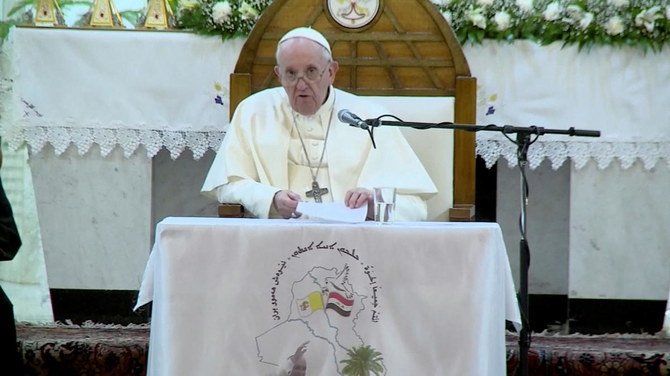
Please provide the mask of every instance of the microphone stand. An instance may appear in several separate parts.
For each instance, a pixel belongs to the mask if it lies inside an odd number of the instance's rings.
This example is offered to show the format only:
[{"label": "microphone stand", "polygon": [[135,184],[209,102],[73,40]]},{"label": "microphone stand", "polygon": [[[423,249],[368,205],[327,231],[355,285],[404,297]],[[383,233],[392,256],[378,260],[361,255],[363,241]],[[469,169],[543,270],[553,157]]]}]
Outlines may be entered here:
[{"label": "microphone stand", "polygon": [[[519,252],[520,269],[518,301],[521,313],[522,327],[519,333],[519,368],[517,374],[521,376],[528,376],[528,353],[531,342],[528,296],[528,278],[530,263],[530,251],[526,235],[528,197],[529,189],[526,178],[527,154],[529,148],[541,135],[552,134],[586,137],[600,137],[600,131],[594,130],[578,130],[573,127],[564,130],[554,129],[546,129],[542,127],[532,126],[528,127],[486,125],[456,124],[451,122],[429,123],[394,121],[382,121],[381,118],[387,116],[400,120],[392,115],[383,115],[378,118],[364,120],[369,127],[368,132],[374,145],[373,129],[377,126],[392,126],[409,127],[417,129],[427,129],[436,128],[469,131],[469,132],[490,131],[500,132],[517,146],[517,158],[520,171],[521,203],[520,208],[519,227],[520,233]],[[511,139],[507,134],[516,134],[516,140]],[[532,135],[536,135],[534,139],[530,139]]]}]

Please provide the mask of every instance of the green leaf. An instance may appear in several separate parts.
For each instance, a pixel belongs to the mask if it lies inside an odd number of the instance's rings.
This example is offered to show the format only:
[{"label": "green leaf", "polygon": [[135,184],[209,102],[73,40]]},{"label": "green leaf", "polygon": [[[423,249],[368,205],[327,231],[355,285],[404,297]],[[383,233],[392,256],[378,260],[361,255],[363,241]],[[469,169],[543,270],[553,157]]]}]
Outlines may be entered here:
[{"label": "green leaf", "polygon": [[8,35],[11,28],[15,26],[15,21],[10,20],[6,21],[1,21],[0,19],[0,44],[1,46],[1,42],[5,40]]}]

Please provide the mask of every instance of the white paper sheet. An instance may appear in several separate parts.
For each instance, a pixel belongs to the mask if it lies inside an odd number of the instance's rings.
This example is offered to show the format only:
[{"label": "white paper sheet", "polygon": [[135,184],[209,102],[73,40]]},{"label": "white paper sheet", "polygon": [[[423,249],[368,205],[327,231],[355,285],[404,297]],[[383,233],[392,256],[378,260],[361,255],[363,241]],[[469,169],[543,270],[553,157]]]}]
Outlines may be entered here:
[{"label": "white paper sheet", "polygon": [[340,222],[351,223],[358,223],[365,222],[367,211],[367,205],[356,209],[352,209],[345,206],[344,203],[337,202],[327,203],[299,202],[296,211],[302,214],[302,216],[314,220],[320,220]]}]

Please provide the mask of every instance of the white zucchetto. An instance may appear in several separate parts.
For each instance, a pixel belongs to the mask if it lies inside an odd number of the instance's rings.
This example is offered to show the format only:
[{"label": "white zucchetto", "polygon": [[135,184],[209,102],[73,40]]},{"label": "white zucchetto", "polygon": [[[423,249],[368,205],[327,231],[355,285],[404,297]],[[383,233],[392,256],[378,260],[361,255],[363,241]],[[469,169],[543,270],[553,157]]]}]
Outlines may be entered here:
[{"label": "white zucchetto", "polygon": [[319,44],[325,48],[332,55],[331,49],[329,43],[323,35],[319,32],[314,29],[307,27],[299,27],[289,31],[280,39],[278,43],[279,45],[287,40],[300,37],[308,39],[313,41]]}]

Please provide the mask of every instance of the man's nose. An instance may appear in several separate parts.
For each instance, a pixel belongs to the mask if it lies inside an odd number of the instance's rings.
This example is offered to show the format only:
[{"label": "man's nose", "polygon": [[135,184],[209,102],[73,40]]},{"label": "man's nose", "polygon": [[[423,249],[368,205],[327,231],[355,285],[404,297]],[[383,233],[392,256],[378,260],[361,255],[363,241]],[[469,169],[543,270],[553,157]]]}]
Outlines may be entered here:
[{"label": "man's nose", "polygon": [[303,89],[309,86],[306,79],[304,75],[300,75],[302,76],[299,76],[296,82],[296,87],[300,88],[298,89]]}]

